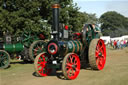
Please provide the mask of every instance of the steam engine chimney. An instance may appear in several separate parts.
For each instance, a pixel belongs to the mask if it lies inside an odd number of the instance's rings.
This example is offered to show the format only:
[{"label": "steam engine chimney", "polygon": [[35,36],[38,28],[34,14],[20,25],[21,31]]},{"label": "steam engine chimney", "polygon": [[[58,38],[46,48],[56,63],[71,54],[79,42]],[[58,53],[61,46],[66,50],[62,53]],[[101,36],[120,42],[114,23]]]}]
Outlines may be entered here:
[{"label": "steam engine chimney", "polygon": [[59,11],[60,5],[58,4],[54,4],[52,5],[53,13],[53,23],[52,30],[53,28],[53,33],[52,33],[54,37],[54,39],[59,40]]}]

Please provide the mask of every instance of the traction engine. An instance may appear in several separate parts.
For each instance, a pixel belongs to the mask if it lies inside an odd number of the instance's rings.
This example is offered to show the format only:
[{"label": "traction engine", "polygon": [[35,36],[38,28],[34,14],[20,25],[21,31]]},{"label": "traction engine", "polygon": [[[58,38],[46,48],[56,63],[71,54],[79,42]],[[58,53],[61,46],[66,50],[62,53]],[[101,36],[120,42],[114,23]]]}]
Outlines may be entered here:
[{"label": "traction engine", "polygon": [[0,32],[0,69],[2,69],[7,68],[10,64],[10,60],[16,58],[20,60],[22,60],[27,63],[28,62],[33,62],[36,55],[37,55],[43,51],[43,44],[45,44],[45,40],[43,39],[47,39],[43,36],[46,36],[42,33],[38,33],[34,34],[30,31],[28,31],[28,32],[24,30],[22,34],[20,36],[16,37],[17,36],[12,36],[9,32],[5,33],[1,31]]},{"label": "traction engine", "polygon": [[[35,69],[37,73],[41,76],[47,76],[54,68],[59,70],[62,69],[62,72],[65,78],[70,80],[74,79],[78,76],[81,67],[86,67],[85,63],[86,64],[88,64],[92,69],[97,70],[101,70],[104,68],[106,60],[106,48],[103,40],[98,38],[100,37],[98,33],[95,32],[92,26],[92,24],[86,24],[81,32],[82,33],[76,33],[72,34],[72,37],[69,37],[69,34],[67,28],[65,29],[60,29],[59,24],[59,11],[60,5],[58,4],[53,4],[52,8],[53,10],[53,22],[52,31],[51,35],[53,35],[53,39],[47,42],[47,43],[44,47],[45,50],[36,57],[34,63]],[[59,35],[61,34],[62,36]]]}]

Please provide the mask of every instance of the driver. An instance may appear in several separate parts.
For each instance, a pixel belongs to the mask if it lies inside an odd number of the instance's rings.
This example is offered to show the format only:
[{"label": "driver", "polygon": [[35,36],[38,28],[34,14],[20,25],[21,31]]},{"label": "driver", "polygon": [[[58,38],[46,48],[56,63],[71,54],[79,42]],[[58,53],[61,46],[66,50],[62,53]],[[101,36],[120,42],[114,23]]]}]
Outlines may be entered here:
[{"label": "driver", "polygon": [[98,33],[101,32],[100,28],[98,27],[94,24],[92,24],[92,25],[94,32]]},{"label": "driver", "polygon": [[101,29],[97,26],[94,24],[92,24],[92,27],[95,33],[98,33],[99,36],[102,36]]}]

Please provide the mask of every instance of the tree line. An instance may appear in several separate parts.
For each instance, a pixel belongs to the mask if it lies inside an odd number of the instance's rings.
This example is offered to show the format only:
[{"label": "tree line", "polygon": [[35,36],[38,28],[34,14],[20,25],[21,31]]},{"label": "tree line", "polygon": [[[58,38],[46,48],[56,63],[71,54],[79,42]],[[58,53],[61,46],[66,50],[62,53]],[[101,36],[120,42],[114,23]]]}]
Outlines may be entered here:
[{"label": "tree line", "polygon": [[114,11],[110,11],[105,13],[100,17],[99,21],[100,19],[102,31],[104,35],[110,36],[113,37],[117,37],[118,36],[119,37],[123,35],[128,35],[128,17],[124,17],[124,16]]},{"label": "tree line", "polygon": [[[41,32],[48,33],[50,32],[50,28],[52,24],[52,4],[55,3],[54,0],[0,0],[0,30],[3,31],[7,31],[7,30],[12,34],[18,35],[19,34],[23,32],[23,30],[31,30],[31,31],[36,33]],[[83,26],[83,24],[88,23],[101,23],[101,25],[102,31],[104,35],[109,35],[114,36],[116,35],[113,35],[113,32],[117,34],[116,36],[119,36],[128,33],[128,18],[127,18],[120,14],[116,12],[109,12],[105,13],[98,19],[96,16],[96,14],[89,14],[85,12],[81,12],[79,11],[80,9],[75,2],[74,4],[73,1],[74,0],[59,0],[60,6],[61,6],[60,10],[60,14],[59,19],[60,17],[60,23],[63,23],[69,26],[70,29],[74,32],[80,32]]]}]

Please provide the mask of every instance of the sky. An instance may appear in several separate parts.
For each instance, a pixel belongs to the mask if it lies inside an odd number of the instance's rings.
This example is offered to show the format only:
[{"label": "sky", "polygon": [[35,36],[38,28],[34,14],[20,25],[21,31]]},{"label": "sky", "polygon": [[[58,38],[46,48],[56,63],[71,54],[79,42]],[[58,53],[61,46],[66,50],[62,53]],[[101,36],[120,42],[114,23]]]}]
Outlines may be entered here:
[{"label": "sky", "polygon": [[73,0],[75,4],[76,2],[77,4],[77,6],[80,7],[80,11],[90,13],[96,13],[96,15],[98,18],[104,13],[108,11],[115,11],[125,16],[126,17],[128,17],[128,0]]}]

